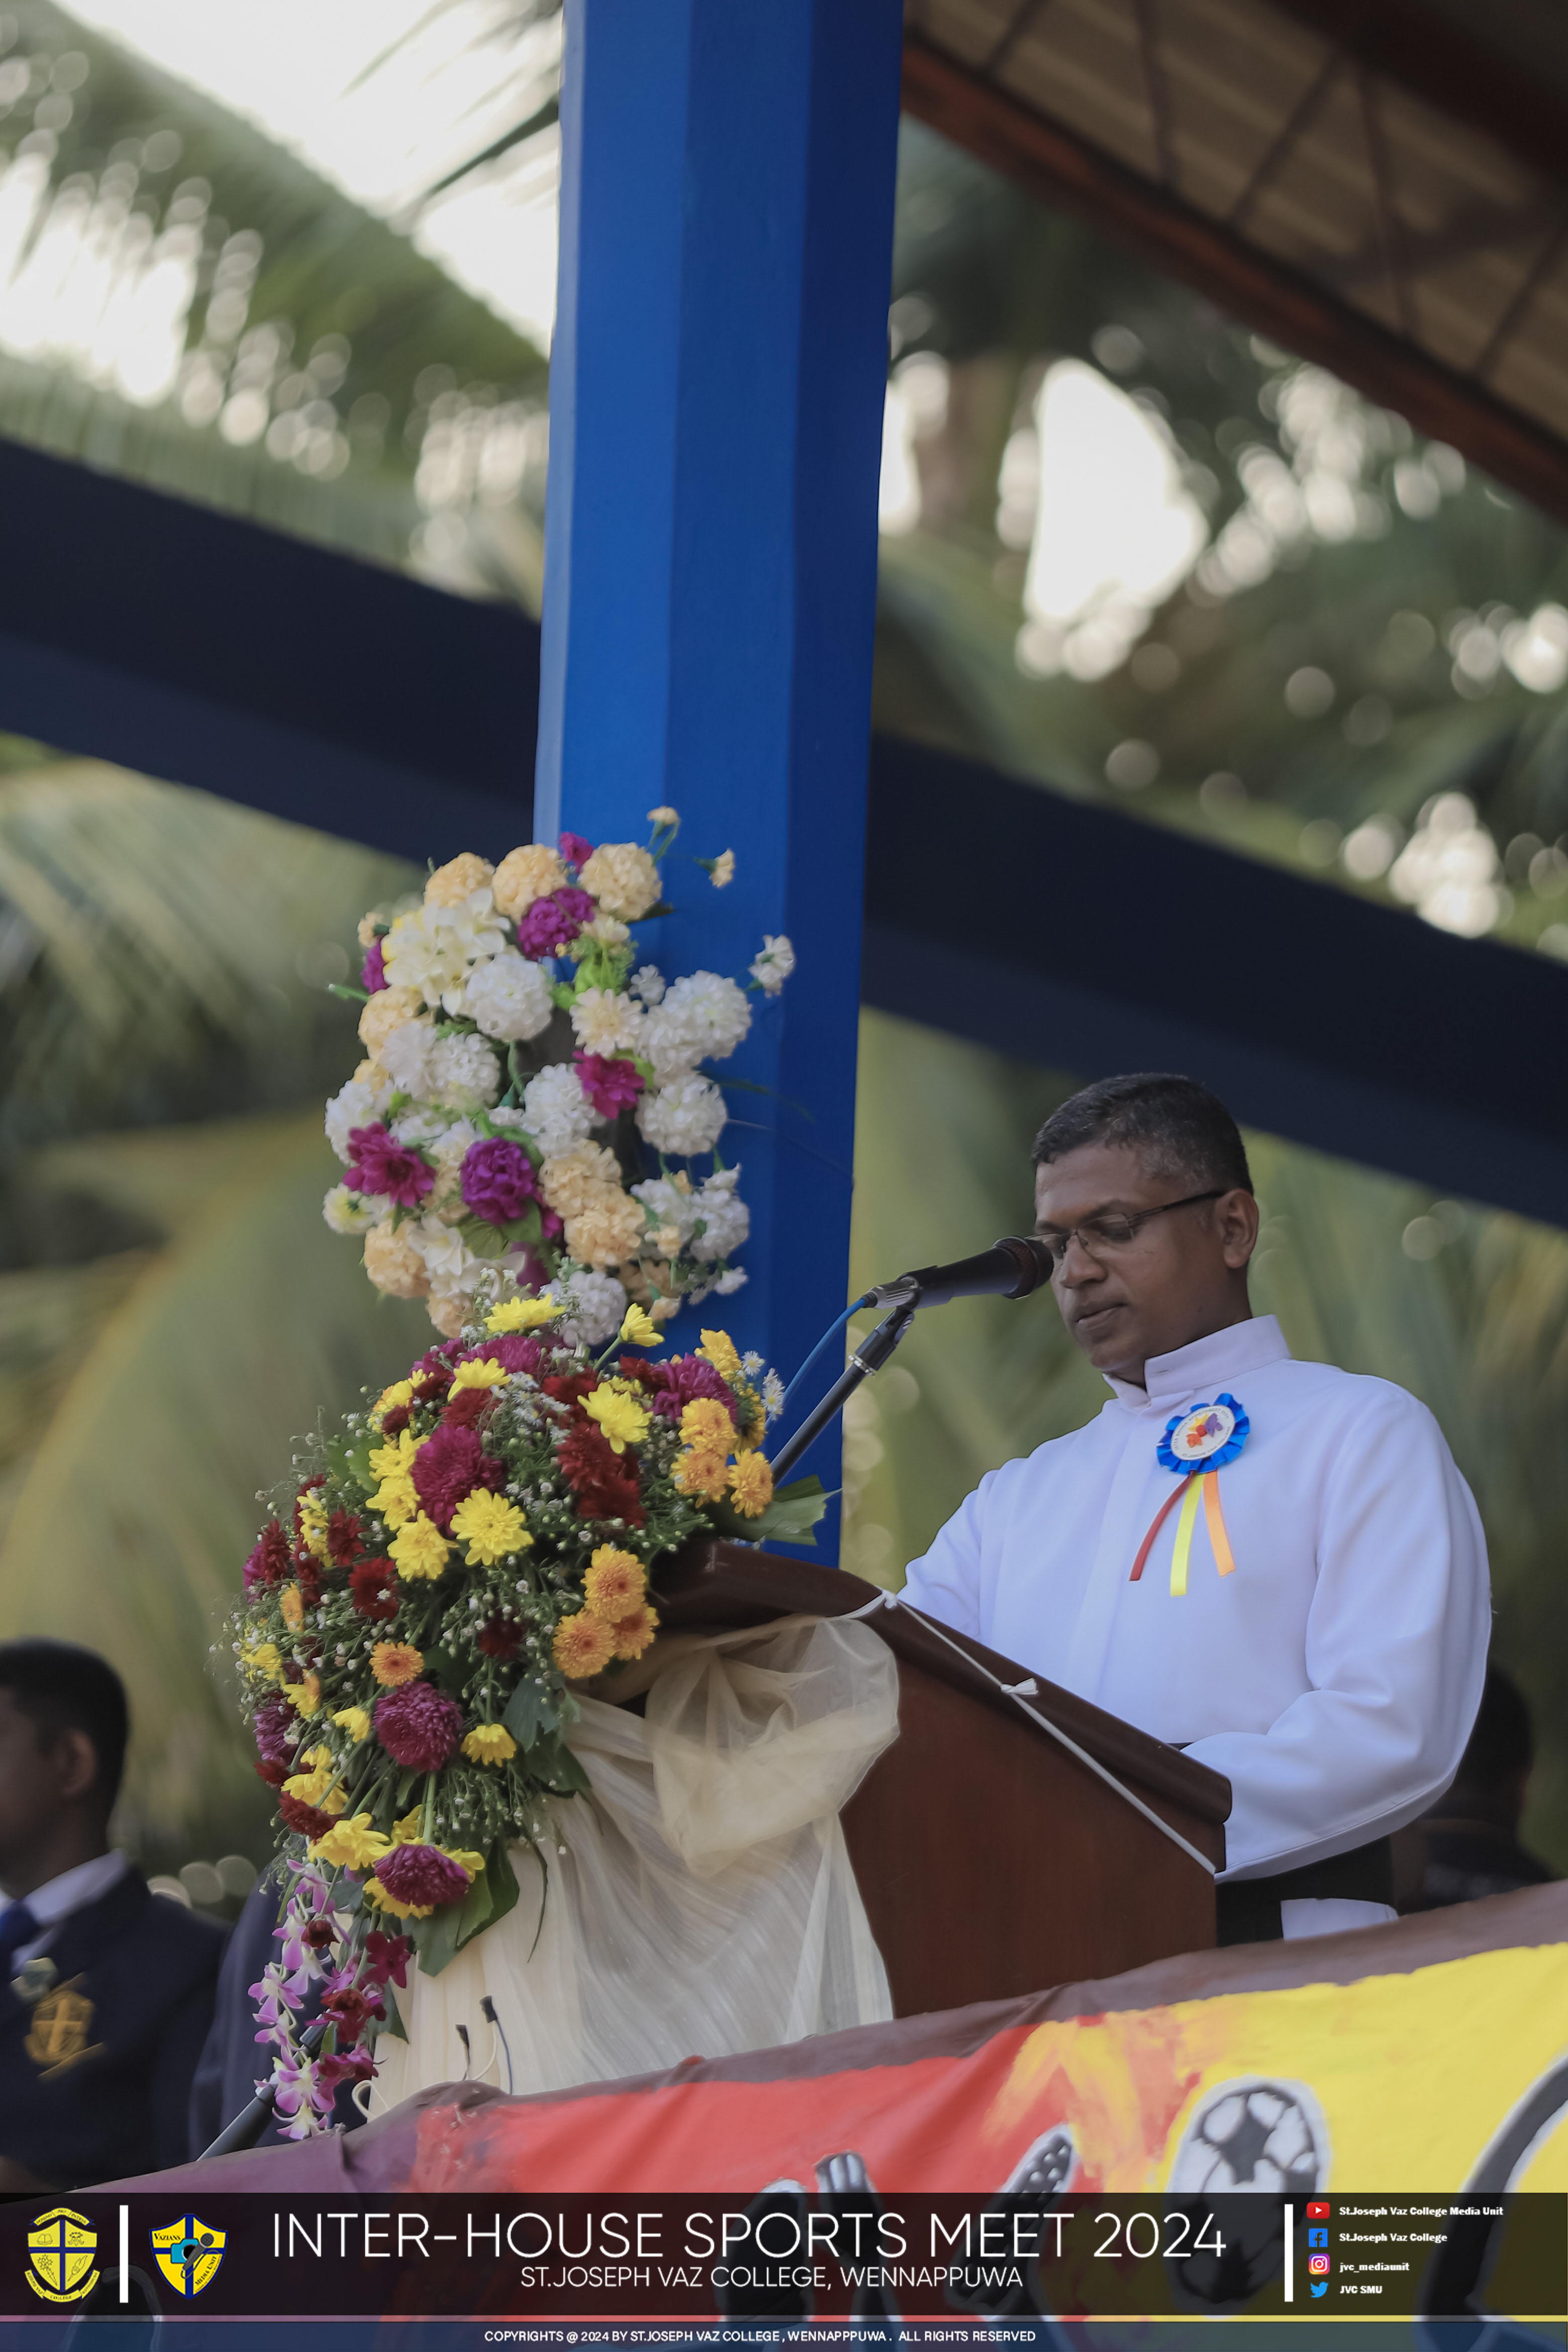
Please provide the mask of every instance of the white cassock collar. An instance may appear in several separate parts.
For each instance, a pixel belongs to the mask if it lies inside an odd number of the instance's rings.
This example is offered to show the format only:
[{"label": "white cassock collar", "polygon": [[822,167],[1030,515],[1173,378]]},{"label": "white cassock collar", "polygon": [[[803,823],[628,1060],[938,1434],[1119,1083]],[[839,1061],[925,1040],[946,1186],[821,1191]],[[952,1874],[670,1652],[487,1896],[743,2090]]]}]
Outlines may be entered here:
[{"label": "white cassock collar", "polygon": [[1168,1412],[1187,1399],[1244,1377],[1247,1373],[1290,1358],[1290,1351],[1276,1318],[1265,1315],[1226,1327],[1166,1354],[1147,1360],[1145,1386],[1139,1386],[1109,1374],[1103,1375],[1117,1402],[1129,1411],[1141,1412],[1152,1408]]}]

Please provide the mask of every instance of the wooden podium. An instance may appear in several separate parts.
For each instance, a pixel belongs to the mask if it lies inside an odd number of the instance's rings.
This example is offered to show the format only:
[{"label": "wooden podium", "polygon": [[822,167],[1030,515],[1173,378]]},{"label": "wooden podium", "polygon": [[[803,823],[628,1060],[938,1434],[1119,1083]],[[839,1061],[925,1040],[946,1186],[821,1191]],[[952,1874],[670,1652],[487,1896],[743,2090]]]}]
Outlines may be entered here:
[{"label": "wooden podium", "polygon": [[[896,1655],[900,1683],[900,1737],[874,1766],[842,1816],[848,1847],[899,2016],[941,2010],[1109,1975],[1215,1944],[1215,1882],[1199,1855],[1223,1868],[1230,1783],[1173,1748],[901,1604],[878,1608],[865,1620]],[[668,1629],[760,1625],[788,1614],[842,1615],[878,1601],[879,1588],[838,1570],[728,1543],[694,1546],[654,1574],[661,1621]]]}]

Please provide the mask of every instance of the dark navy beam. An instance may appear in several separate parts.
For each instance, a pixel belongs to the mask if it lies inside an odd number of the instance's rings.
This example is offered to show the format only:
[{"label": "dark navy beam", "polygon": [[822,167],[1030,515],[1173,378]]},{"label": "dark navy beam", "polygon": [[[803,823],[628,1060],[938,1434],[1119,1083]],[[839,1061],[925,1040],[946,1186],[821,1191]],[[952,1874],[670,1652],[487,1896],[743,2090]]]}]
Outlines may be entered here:
[{"label": "dark navy beam", "polygon": [[538,628],[514,608],[468,602],[364,562],[16,444],[0,441],[4,562],[0,566],[0,729],[180,782],[418,859],[456,842],[497,855],[530,835],[538,688]]},{"label": "dark navy beam", "polygon": [[874,744],[869,806],[863,999],[870,1004],[1029,1061],[1089,1076],[1129,1066],[1182,1068],[1214,1085],[1246,1122],[1312,1147],[1556,1223],[1568,1223],[1568,1094],[1551,1042],[1568,1031],[1568,969],[1543,956],[1453,937],[1330,884],[1311,882],[1104,807],[1076,802],[914,744],[882,736]]}]

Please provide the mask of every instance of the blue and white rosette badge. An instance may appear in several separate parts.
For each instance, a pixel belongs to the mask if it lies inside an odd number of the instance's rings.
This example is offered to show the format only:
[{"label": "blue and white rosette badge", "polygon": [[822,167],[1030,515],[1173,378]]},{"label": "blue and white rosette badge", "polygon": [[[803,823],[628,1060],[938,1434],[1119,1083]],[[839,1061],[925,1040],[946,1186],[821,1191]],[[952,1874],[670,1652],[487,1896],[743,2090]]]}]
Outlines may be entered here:
[{"label": "blue and white rosette badge", "polygon": [[1152,1545],[1168,1514],[1179,1502],[1181,1507],[1172,1559],[1170,1590],[1173,1598],[1186,1594],[1192,1541],[1200,1498],[1218,1573],[1222,1577],[1234,1572],[1236,1564],[1223,1515],[1217,1473],[1240,1454],[1251,1429],[1248,1415],[1237,1397],[1223,1391],[1211,1402],[1203,1402],[1171,1419],[1157,1446],[1160,1465],[1183,1481],[1163,1503],[1139,1549],[1130,1581],[1140,1581]]}]

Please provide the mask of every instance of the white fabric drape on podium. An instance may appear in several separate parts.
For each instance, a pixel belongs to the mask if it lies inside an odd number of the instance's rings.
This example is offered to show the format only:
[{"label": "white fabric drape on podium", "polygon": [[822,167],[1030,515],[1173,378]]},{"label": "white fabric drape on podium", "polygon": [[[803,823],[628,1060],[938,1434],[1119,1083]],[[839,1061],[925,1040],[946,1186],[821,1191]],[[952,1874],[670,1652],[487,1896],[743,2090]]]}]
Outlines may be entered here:
[{"label": "white fabric drape on podium", "polygon": [[[547,1893],[537,1857],[521,1843],[510,1850],[521,1892],[516,1908],[431,1979],[413,1969],[398,2003],[408,2041],[382,2036],[369,2111],[374,2115],[424,2087],[468,2076],[521,2095],[658,2070],[689,2057],[730,2054],[891,2017],[886,1973],[868,1928],[837,1814],[897,1731],[898,1678],[891,1653],[865,1623],[795,1617],[759,1629],[664,1639],[634,1673],[647,1686],[646,1716],[586,1697],[570,1743],[592,1781],[592,1794],[553,1805]],[[510,2052],[510,2079],[500,2039],[481,2011],[488,1994]],[[616,1696],[637,1694],[629,1675]]]}]

